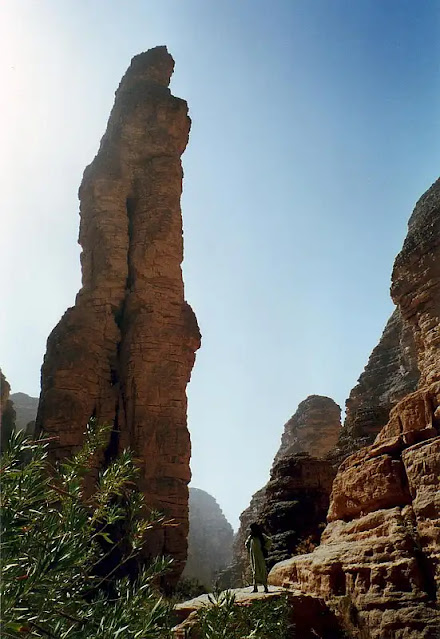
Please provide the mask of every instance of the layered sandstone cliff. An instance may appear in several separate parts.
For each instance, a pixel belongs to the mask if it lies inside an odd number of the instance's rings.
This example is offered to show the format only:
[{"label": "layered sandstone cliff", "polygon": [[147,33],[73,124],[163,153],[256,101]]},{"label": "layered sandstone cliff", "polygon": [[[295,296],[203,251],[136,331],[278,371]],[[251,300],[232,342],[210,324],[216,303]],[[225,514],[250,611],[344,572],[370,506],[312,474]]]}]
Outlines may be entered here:
[{"label": "layered sandstone cliff", "polygon": [[185,301],[181,267],[183,256],[182,223],[180,204],[183,174],[180,158],[187,144],[190,127],[187,102],[172,95],[168,87],[175,63],[165,47],[158,47],[134,57],[116,92],[115,102],[97,155],[85,171],[79,192],[81,217],[79,239],[81,245],[82,285],[74,307],[68,309],[49,337],[41,376],[42,388],[36,426],[59,438],[52,452],[58,457],[69,455],[81,444],[86,424],[91,416],[114,425],[103,462],[128,445],[140,463],[139,485],[150,505],[163,511],[179,525],[158,532],[149,547],[153,554],[166,553],[176,558],[174,579],[181,572],[186,555],[188,524],[188,495],[190,444],[187,422],[186,388],[200,343],[200,335],[194,313]]},{"label": "layered sandstone cliff", "polygon": [[4,450],[11,434],[15,427],[15,421],[16,417],[14,408],[10,398],[10,385],[8,382],[1,369],[0,370],[0,452]]},{"label": "layered sandstone cliff", "polygon": [[215,499],[205,491],[191,487],[189,491],[189,520],[188,557],[182,577],[196,580],[208,589],[214,588],[218,574],[230,564],[232,557],[233,530]]},{"label": "layered sandstone cliff", "polygon": [[275,457],[268,483],[253,496],[250,505],[240,516],[240,527],[234,542],[234,583],[238,583],[248,575],[248,559],[244,544],[249,532],[249,526],[254,520],[263,523],[273,542],[268,561],[269,565],[297,553],[304,544],[311,546],[318,543],[328,507],[332,481],[336,472],[330,463],[322,458],[336,445],[341,425],[340,419],[341,413],[340,407],[330,398],[313,394],[299,404],[298,409],[285,425],[280,447]]},{"label": "layered sandstone cliff", "polygon": [[440,631],[440,418],[440,179],[427,192],[418,202],[409,223],[409,231],[402,250],[396,259],[393,271],[391,292],[403,319],[412,329],[416,346],[420,379],[418,389],[400,400],[392,409],[387,423],[377,436],[373,445],[362,449],[344,460],[334,482],[327,526],[319,547],[312,553],[281,562],[273,568],[270,577],[272,583],[298,587],[309,593],[322,596],[337,606],[342,599],[348,600],[357,612],[358,621],[373,638],[406,639],[434,639]]},{"label": "layered sandstone cliff", "polygon": [[388,420],[390,411],[400,399],[416,389],[420,374],[417,365],[417,354],[411,326],[402,317],[400,311],[397,307],[389,319],[378,344],[371,353],[368,363],[346,402],[346,417],[338,439],[338,455],[341,460],[361,447],[371,444],[378,433]]},{"label": "layered sandstone cliff", "polygon": [[331,398],[312,394],[299,404],[295,413],[284,426],[280,447],[274,459],[274,464],[284,456],[299,453],[307,453],[318,458],[323,458],[337,443],[341,425],[341,409]]}]

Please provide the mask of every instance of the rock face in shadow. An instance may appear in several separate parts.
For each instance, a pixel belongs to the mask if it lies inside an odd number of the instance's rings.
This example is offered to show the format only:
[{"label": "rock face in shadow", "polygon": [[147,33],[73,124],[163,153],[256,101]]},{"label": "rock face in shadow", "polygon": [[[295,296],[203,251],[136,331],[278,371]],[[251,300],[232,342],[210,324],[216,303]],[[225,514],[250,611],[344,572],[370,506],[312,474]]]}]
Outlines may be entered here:
[{"label": "rock face in shadow", "polygon": [[16,428],[22,430],[27,430],[30,423],[35,422],[38,408],[39,399],[28,395],[26,393],[18,392],[10,394],[10,398],[13,403],[16,414]]},{"label": "rock face in shadow", "polygon": [[346,402],[346,416],[339,437],[337,454],[340,460],[364,446],[372,444],[377,435],[388,420],[390,411],[400,399],[416,389],[420,375],[417,365],[417,354],[411,326],[402,318],[400,310],[396,309],[388,321],[378,344],[373,350],[368,363]]},{"label": "rock face in shadow", "polygon": [[188,495],[190,444],[187,422],[186,388],[200,343],[200,334],[194,313],[185,301],[181,267],[183,256],[182,221],[180,202],[183,174],[180,158],[187,144],[190,127],[187,102],[172,95],[168,87],[175,63],[165,47],[157,47],[134,57],[116,92],[115,102],[97,156],[85,170],[80,190],[80,231],[82,282],[74,307],[68,309],[49,337],[41,377],[42,386],[36,426],[60,438],[52,451],[55,457],[69,456],[81,444],[86,424],[91,416],[114,426],[103,461],[110,459],[122,448],[129,446],[140,461],[141,471],[139,485],[149,505],[164,512],[179,525],[156,533],[149,546],[152,554],[169,554],[175,558],[175,573],[170,579],[175,580],[182,570],[186,556],[188,525]]},{"label": "rock face in shadow", "polygon": [[233,530],[215,499],[205,491],[191,487],[189,491],[189,520],[188,557],[182,577],[196,580],[208,589],[214,587],[217,574],[230,564],[232,557]]},{"label": "rock face in shadow", "polygon": [[438,637],[440,625],[440,432],[440,181],[437,181],[419,201],[409,222],[408,235],[394,265],[391,292],[403,319],[412,329],[416,346],[420,379],[418,389],[400,400],[391,410],[388,421],[376,438],[374,444],[360,450],[349,457],[341,464],[334,482],[327,526],[319,546],[313,553],[294,558],[275,565],[270,576],[271,584],[295,587],[335,603],[342,597],[348,597],[357,610],[358,618],[373,638],[414,639]]},{"label": "rock face in shadow", "polygon": [[0,452],[4,450],[11,434],[15,427],[16,414],[12,403],[10,399],[10,385],[7,380],[1,369],[0,370],[0,448]]},{"label": "rock face in shadow", "polygon": [[272,539],[273,545],[268,558],[269,567],[280,560],[299,552],[298,547],[313,546],[318,543],[322,532],[328,507],[332,481],[336,472],[331,463],[323,458],[336,444],[341,426],[340,418],[341,412],[340,408],[331,398],[314,395],[300,403],[296,412],[285,425],[280,447],[274,459],[269,482],[253,496],[250,505],[240,516],[240,527],[234,542],[234,564],[231,572],[233,584],[249,581],[248,555],[244,545],[249,532],[249,525],[254,521],[261,522]]},{"label": "rock face in shadow", "polygon": [[312,457],[305,453],[281,457],[273,466],[270,480],[266,486],[264,499],[259,516],[272,540],[267,562],[269,569],[278,562],[311,549],[318,544],[323,530],[328,509],[333,480],[336,472],[330,462]]}]

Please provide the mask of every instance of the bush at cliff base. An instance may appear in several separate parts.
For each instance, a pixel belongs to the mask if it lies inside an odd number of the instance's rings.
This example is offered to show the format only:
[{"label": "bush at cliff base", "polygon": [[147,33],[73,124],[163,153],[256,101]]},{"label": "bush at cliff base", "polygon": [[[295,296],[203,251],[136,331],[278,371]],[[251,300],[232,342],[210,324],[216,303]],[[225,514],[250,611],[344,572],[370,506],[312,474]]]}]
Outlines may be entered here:
[{"label": "bush at cliff base", "polygon": [[290,621],[289,608],[287,598],[283,597],[276,601],[270,600],[255,601],[251,606],[236,605],[234,594],[229,590],[209,597],[210,604],[198,612],[198,621],[195,628],[197,636],[206,639],[292,639],[296,636],[294,624]]},{"label": "bush at cliff base", "polygon": [[[54,468],[49,462],[47,451],[50,440],[29,441],[22,433],[13,433],[0,461],[1,495],[1,633],[2,638],[44,637],[54,639],[166,639],[172,636],[172,602],[162,597],[157,587],[160,578],[165,575],[172,561],[160,557],[146,566],[138,560],[149,530],[168,523],[157,513],[149,513],[135,485],[137,469],[131,454],[125,451],[101,473],[92,497],[87,497],[84,487],[94,460],[108,438],[108,430],[90,422],[84,447],[72,458]],[[213,600],[201,616],[199,627],[201,639],[248,637],[263,639],[284,637],[285,608],[258,605],[245,608],[236,606],[233,597],[227,594]]]},{"label": "bush at cliff base", "polygon": [[[161,558],[139,570],[136,578],[120,577],[127,566],[136,561],[149,529],[162,523],[156,515],[144,518],[142,496],[135,489],[136,468],[131,455],[126,451],[100,475],[93,498],[86,499],[83,486],[94,456],[103,444],[106,437],[106,429],[97,429],[91,424],[88,428],[85,446],[75,457],[54,469],[50,466],[47,455],[48,441],[29,442],[20,434],[13,434],[1,458],[1,555],[2,581],[1,637],[47,637],[59,639],[92,637],[96,639],[168,637],[170,629],[170,604],[161,597],[153,585],[169,566],[170,561]],[[122,527],[124,532],[115,540],[110,537]]]}]

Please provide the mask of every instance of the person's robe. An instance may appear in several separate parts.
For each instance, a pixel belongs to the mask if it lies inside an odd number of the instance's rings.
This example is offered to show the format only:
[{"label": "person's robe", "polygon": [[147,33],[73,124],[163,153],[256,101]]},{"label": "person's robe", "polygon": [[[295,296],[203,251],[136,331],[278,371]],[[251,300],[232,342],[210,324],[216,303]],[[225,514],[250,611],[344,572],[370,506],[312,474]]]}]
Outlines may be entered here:
[{"label": "person's robe", "polygon": [[[267,584],[267,571],[265,559],[261,545],[260,539],[251,535],[246,539],[245,546],[249,552],[254,584],[259,583],[265,585]],[[271,543],[269,537],[263,534],[266,549],[269,549]]]}]

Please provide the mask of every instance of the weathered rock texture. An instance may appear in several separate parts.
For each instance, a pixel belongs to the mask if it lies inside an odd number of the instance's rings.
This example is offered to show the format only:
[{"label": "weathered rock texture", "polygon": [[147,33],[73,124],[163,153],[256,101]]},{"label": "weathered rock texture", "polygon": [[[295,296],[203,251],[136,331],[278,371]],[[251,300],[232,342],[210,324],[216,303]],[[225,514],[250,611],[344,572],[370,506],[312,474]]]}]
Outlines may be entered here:
[{"label": "weathered rock texture", "polygon": [[413,329],[417,352],[418,364],[421,375],[419,387],[426,387],[440,380],[440,360],[439,356],[440,332],[440,178],[432,186],[418,201],[408,224],[409,230],[402,249],[395,261],[392,276],[391,294],[394,301],[399,306],[403,319],[410,324]]},{"label": "weathered rock texture", "polygon": [[264,523],[272,542],[267,561],[269,568],[278,562],[318,545],[324,527],[333,482],[336,472],[330,462],[312,457],[305,453],[285,456],[273,465],[270,480],[266,486],[264,498],[259,517]]},{"label": "weathered rock texture", "polygon": [[217,574],[231,563],[232,556],[233,530],[215,499],[205,491],[191,487],[189,491],[189,525],[188,548],[188,558],[182,577],[191,579],[195,579],[209,589],[214,587]]},{"label": "weathered rock texture", "polygon": [[24,430],[26,431],[30,422],[35,422],[38,408],[39,399],[20,392],[10,394],[10,398],[13,403],[16,414],[16,425],[17,429]]},{"label": "weathered rock texture", "polygon": [[312,395],[300,403],[295,413],[285,425],[280,447],[274,459],[274,464],[284,456],[299,453],[307,453],[315,457],[322,458],[336,445],[341,427],[341,409],[332,399],[324,396]]},{"label": "weathered rock texture", "polygon": [[402,317],[399,309],[396,309],[388,321],[378,345],[373,350],[368,363],[346,402],[346,417],[339,436],[338,451],[341,460],[362,447],[373,443],[375,437],[388,420],[390,411],[400,399],[416,389],[420,374],[417,365],[417,355],[412,328]]},{"label": "weathered rock texture", "polygon": [[81,218],[79,240],[81,245],[82,285],[73,308],[68,309],[49,337],[42,372],[42,388],[36,426],[60,437],[53,451],[57,457],[70,455],[82,441],[86,423],[91,416],[115,426],[104,458],[109,459],[123,447],[130,446],[140,461],[141,471],[139,485],[150,505],[162,510],[179,525],[159,532],[150,547],[153,553],[166,553],[176,558],[174,578],[181,572],[186,555],[188,524],[188,495],[190,444],[187,422],[186,388],[200,343],[200,335],[194,313],[185,301],[181,267],[183,256],[182,223],[180,204],[183,174],[180,158],[187,144],[190,127],[187,102],[173,96],[168,87],[175,63],[164,47],[158,47],[134,57],[118,88],[114,106],[97,155],[85,171],[79,193]]},{"label": "weathered rock texture", "polygon": [[272,538],[273,544],[268,560],[269,565],[300,551],[298,547],[315,544],[319,541],[328,507],[332,481],[336,472],[328,461],[322,459],[336,444],[341,426],[340,418],[341,412],[340,408],[331,398],[314,395],[300,403],[296,412],[285,425],[280,448],[275,457],[268,484],[253,495],[250,505],[240,516],[240,527],[234,542],[234,552],[233,583],[247,582],[249,576],[248,557],[244,544],[249,532],[249,525],[254,521],[261,521]]},{"label": "weathered rock texture", "polygon": [[0,445],[1,449],[0,452],[4,450],[11,434],[15,427],[15,411],[12,403],[10,399],[10,386],[3,373],[0,368]]},{"label": "weathered rock texture", "polygon": [[319,547],[313,553],[291,559],[276,565],[270,576],[271,583],[298,587],[334,602],[342,596],[348,596],[359,612],[359,618],[374,638],[413,639],[438,637],[440,630],[440,431],[440,359],[439,355],[440,331],[440,181],[437,181],[418,202],[409,223],[409,231],[402,250],[395,260],[391,288],[393,299],[399,307],[403,320],[411,326],[415,340],[420,376],[419,389],[402,399],[392,409],[387,423],[376,438],[374,444],[350,456],[342,463],[334,482],[327,526]]}]

